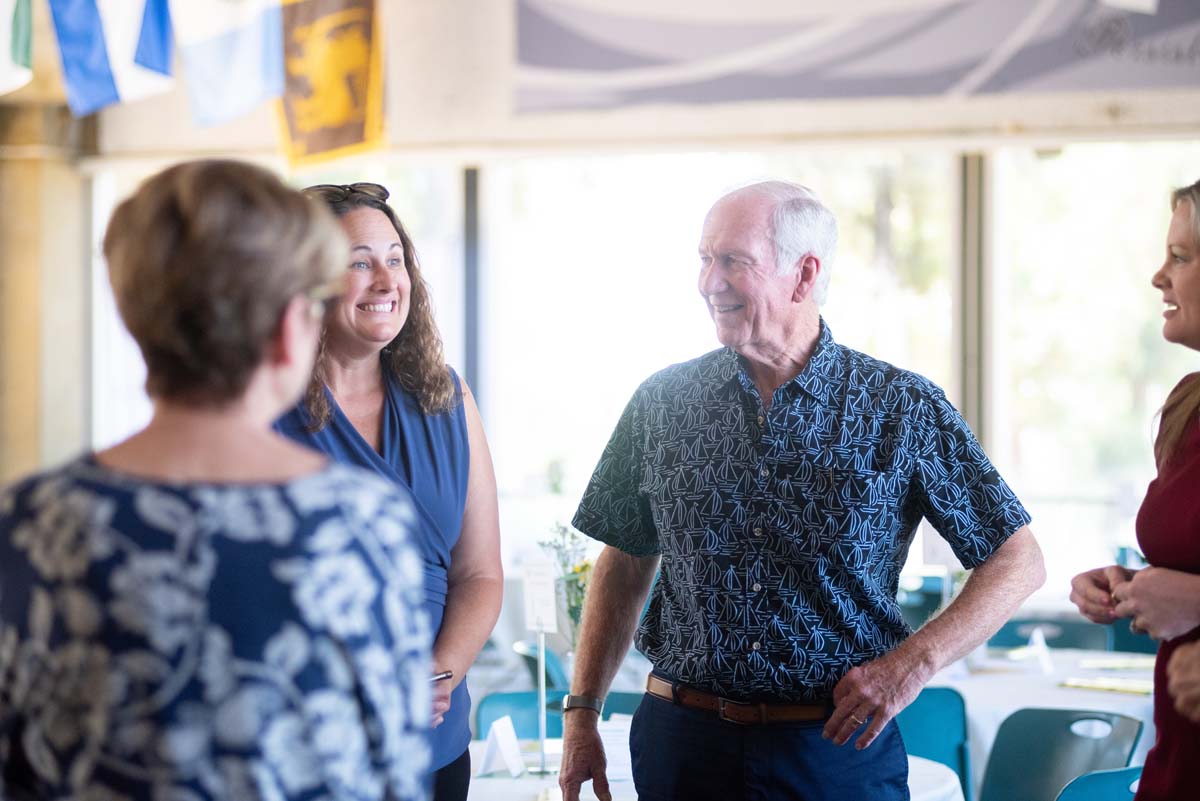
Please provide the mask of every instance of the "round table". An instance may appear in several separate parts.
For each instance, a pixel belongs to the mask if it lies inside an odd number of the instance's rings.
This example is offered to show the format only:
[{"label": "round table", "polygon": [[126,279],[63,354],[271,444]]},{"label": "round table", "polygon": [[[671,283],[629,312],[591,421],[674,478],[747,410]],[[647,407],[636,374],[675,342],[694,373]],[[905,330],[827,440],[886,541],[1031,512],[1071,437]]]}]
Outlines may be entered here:
[{"label": "round table", "polygon": [[[527,773],[517,778],[512,778],[506,774],[472,778],[467,801],[561,801],[556,775],[534,776]],[[912,801],[964,801],[957,775],[943,764],[909,755],[909,784]],[[609,775],[613,801],[636,801],[637,797],[631,775]],[[561,740],[548,740],[548,764],[557,766],[560,760]],[[536,742],[524,742],[523,751],[527,765],[538,764]],[[484,741],[476,740],[470,745],[473,765],[476,770],[482,756]],[[580,794],[581,801],[597,801],[589,782]]]}]

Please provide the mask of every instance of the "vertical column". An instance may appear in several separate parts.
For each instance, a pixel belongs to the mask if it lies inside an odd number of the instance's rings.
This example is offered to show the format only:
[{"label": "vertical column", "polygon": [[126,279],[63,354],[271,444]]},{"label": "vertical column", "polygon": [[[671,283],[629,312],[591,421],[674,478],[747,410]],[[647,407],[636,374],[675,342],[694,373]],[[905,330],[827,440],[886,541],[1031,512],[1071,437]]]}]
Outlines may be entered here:
[{"label": "vertical column", "polygon": [[483,402],[480,375],[480,332],[481,322],[479,260],[480,237],[479,202],[479,167],[464,168],[463,198],[464,210],[463,251],[464,261],[463,265],[464,323],[465,332],[464,347],[465,355],[464,376],[482,410]]},{"label": "vertical column", "polygon": [[989,367],[991,355],[988,299],[991,288],[990,262],[987,251],[989,224],[987,200],[987,159],[982,154],[963,154],[960,163],[960,276],[958,290],[955,338],[959,348],[960,411],[985,448],[989,445]]},{"label": "vertical column", "polygon": [[74,120],[64,106],[57,104],[0,105],[0,483],[6,483],[29,472],[59,462],[81,449],[87,441],[88,374],[86,352],[88,329],[88,183],[76,166],[77,159],[94,140],[93,122]]}]

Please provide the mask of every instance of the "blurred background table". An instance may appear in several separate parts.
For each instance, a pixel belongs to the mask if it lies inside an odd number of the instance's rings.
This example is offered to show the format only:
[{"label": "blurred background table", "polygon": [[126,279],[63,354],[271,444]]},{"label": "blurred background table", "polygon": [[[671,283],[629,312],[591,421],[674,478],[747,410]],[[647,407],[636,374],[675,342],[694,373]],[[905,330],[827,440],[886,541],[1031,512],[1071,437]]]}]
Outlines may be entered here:
[{"label": "blurred background table", "polygon": [[[468,801],[560,801],[557,774],[546,776],[534,776],[526,773],[515,779],[501,773],[483,777],[472,777]],[[963,801],[962,791],[955,773],[944,765],[917,757],[909,756],[909,783],[912,801]],[[637,797],[631,775],[609,775],[613,801],[636,801]],[[557,766],[560,762],[561,740],[548,740],[547,764]],[[538,758],[536,742],[522,741],[527,765],[537,764]],[[485,741],[475,740],[470,744],[473,769],[477,769]],[[598,801],[588,782],[579,796],[582,801]]]}]

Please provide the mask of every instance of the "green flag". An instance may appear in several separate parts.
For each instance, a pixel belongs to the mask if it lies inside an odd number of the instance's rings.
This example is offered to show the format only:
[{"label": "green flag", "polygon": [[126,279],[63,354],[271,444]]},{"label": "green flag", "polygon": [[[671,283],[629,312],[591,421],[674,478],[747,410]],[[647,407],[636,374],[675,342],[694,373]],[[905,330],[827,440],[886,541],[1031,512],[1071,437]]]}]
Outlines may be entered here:
[{"label": "green flag", "polygon": [[31,0],[0,0],[0,95],[19,88],[31,80],[31,42],[32,34],[31,11]]}]

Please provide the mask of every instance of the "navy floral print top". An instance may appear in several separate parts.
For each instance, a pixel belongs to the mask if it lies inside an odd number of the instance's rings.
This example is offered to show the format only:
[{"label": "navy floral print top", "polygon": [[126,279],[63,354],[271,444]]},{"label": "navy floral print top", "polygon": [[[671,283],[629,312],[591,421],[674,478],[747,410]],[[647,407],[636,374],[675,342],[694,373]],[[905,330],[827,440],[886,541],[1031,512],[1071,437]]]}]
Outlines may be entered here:
[{"label": "navy floral print top", "polygon": [[422,560],[410,543],[413,506],[386,482],[361,470],[337,465],[282,484],[162,484],[118,473],[86,456],[0,493],[0,797],[111,801],[233,799],[424,799],[428,759],[430,629],[422,605]]},{"label": "navy floral print top", "polygon": [[896,601],[899,575],[920,519],[928,518],[967,569],[979,565],[1030,518],[942,391],[928,380],[837,344],[823,320],[817,348],[800,375],[776,390],[768,411],[735,352],[725,348],[661,371],[642,384],[627,405],[596,468],[573,522],[584,533],[635,556],[661,555],[660,575],[638,632],[637,645],[663,676],[731,698],[823,702],[848,669],[892,650],[910,634]]}]

